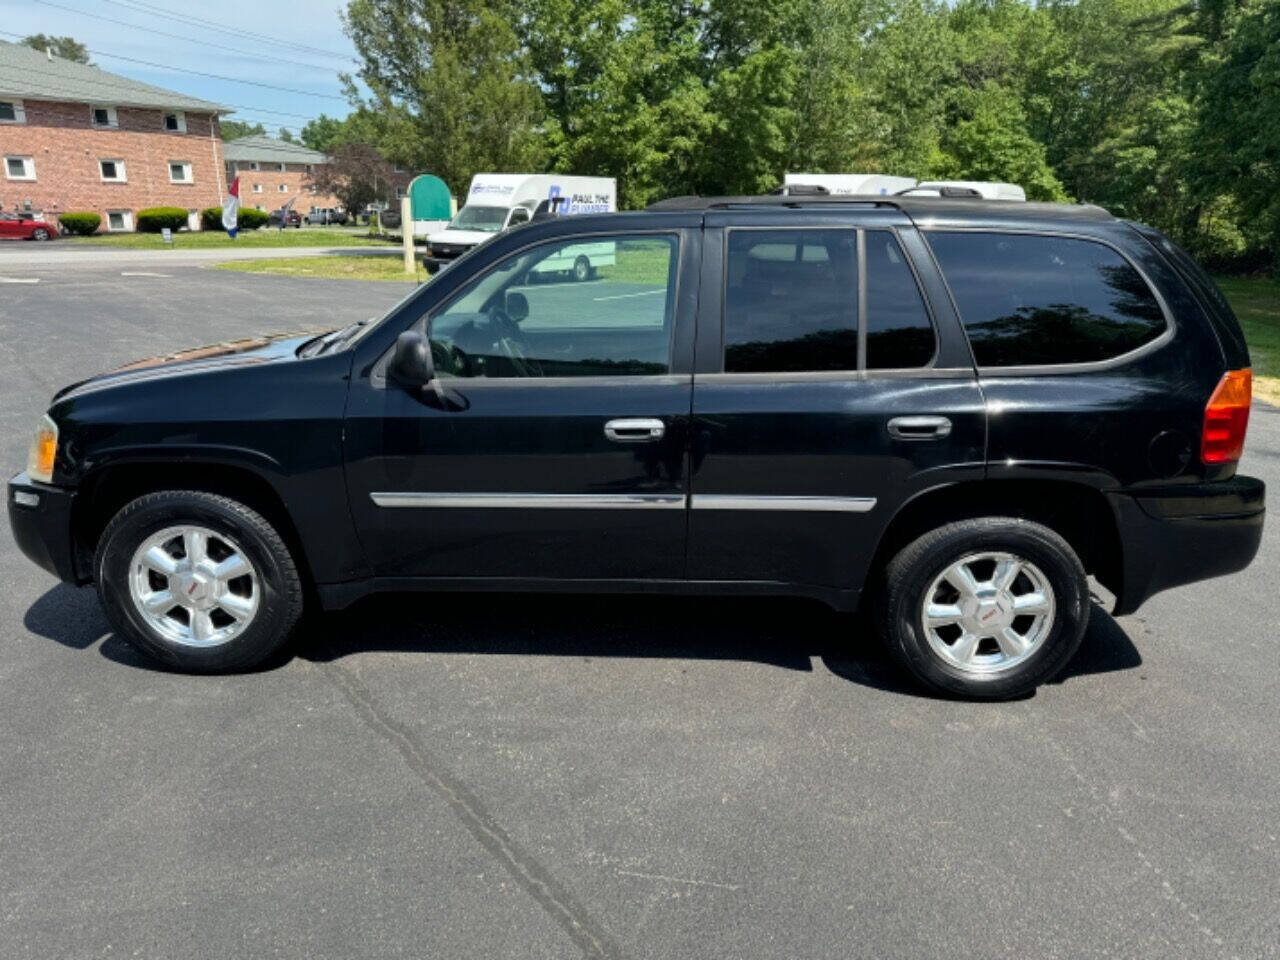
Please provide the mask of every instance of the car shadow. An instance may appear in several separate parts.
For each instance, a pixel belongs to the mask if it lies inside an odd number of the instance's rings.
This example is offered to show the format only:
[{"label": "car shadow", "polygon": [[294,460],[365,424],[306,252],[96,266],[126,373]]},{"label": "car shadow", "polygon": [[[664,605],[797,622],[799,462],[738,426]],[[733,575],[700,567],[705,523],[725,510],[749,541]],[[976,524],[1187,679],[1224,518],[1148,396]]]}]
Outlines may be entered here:
[{"label": "car shadow", "polygon": [[[511,654],[584,658],[619,657],[749,661],[789,670],[814,671],[816,660],[834,675],[865,687],[912,696],[927,696],[889,657],[862,615],[835,612],[817,601],[794,598],[621,595],[454,594],[412,593],[368,596],[342,612],[309,614],[304,620],[291,647],[259,668],[263,672],[281,667],[294,656],[321,664],[365,652]],[[29,631],[74,649],[86,649],[105,636],[99,652],[109,660],[135,668],[168,672],[168,668],[145,657],[112,633],[93,591],[59,584],[35,600],[23,621]],[[1085,675],[1133,669],[1143,663],[1137,649],[1118,622],[1095,603],[1080,651],[1054,683]]]}]

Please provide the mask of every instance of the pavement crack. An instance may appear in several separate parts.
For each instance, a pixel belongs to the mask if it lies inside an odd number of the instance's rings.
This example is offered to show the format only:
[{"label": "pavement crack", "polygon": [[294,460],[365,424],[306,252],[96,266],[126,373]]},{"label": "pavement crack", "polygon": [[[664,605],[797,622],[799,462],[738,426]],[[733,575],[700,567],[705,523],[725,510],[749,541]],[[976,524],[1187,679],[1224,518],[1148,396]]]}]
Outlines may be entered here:
[{"label": "pavement crack", "polygon": [[331,661],[321,671],[351,704],[362,721],[371,729],[393,745],[416,776],[445,802],[472,836],[503,865],[516,882],[566,931],[587,957],[617,960],[623,955],[612,939],[569,894],[555,878],[507,834],[475,794],[423,745],[410,729],[392,718],[379,705],[369,690],[352,671]]}]

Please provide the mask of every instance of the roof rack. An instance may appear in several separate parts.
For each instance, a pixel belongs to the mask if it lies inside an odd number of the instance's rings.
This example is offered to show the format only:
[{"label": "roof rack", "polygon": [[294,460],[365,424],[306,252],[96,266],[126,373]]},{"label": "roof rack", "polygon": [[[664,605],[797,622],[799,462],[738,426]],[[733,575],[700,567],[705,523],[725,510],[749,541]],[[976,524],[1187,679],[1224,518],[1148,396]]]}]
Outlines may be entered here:
[{"label": "roof rack", "polygon": [[706,197],[693,195],[668,198],[649,205],[646,209],[655,212],[723,210],[766,207],[790,209],[830,209],[845,206],[896,209],[914,217],[951,214],[974,214],[1029,218],[1039,217],[1084,220],[1113,220],[1113,214],[1096,205],[1037,202],[1013,203],[969,196],[962,197],[950,196],[814,195],[768,195]]}]

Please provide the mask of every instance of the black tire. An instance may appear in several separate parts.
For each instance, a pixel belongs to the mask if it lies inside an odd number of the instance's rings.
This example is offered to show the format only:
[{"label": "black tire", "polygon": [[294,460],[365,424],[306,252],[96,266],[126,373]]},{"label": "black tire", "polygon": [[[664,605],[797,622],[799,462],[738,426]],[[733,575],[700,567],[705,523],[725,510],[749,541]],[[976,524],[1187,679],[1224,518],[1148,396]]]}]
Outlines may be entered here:
[{"label": "black tire", "polygon": [[[947,524],[925,534],[903,547],[886,566],[876,602],[876,621],[880,633],[893,657],[925,686],[933,690],[973,699],[996,700],[1025,695],[1057,674],[1077,652],[1088,622],[1090,605],[1086,573],[1076,553],[1060,535],[1039,523],[1011,517],[984,517]],[[926,636],[921,619],[926,592],[946,568],[969,555],[986,551],[1011,553],[1036,565],[1053,590],[1054,619],[1049,631],[1027,658],[1005,669],[982,675],[958,668],[933,649]]]},{"label": "black tire", "polygon": [[32,238],[37,241],[45,241],[50,239],[50,233],[45,228],[36,228],[32,234]]},{"label": "black tire", "polygon": [[590,279],[593,273],[589,259],[584,255],[579,255],[575,261],[572,270],[572,276],[575,281],[582,282]]},{"label": "black tire", "polygon": [[[170,666],[193,673],[216,673],[246,670],[268,658],[285,644],[303,611],[304,595],[297,567],[289,549],[275,528],[260,514],[234,499],[198,491],[170,490],[148,494],[125,505],[108,524],[98,542],[94,563],[97,591],[109,621],[121,637],[142,652]],[[150,536],[174,525],[193,524],[233,538],[252,565],[261,589],[256,613],[239,634],[216,646],[192,647],[164,637],[147,625],[135,605],[129,588],[130,566],[135,551]]]}]

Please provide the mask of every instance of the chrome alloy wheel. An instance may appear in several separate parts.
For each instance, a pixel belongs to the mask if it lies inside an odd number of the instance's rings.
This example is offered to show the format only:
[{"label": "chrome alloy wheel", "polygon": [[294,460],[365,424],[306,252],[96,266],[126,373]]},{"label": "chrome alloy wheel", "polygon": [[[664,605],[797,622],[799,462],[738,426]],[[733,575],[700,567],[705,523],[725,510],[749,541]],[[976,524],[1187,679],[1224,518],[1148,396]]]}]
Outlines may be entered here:
[{"label": "chrome alloy wheel", "polygon": [[922,626],[931,648],[944,662],[967,673],[985,676],[1008,670],[1028,659],[1041,645],[1053,627],[1055,611],[1054,592],[1043,572],[1028,560],[1006,552],[986,552],[967,555],[944,569],[925,594],[921,612]]},{"label": "chrome alloy wheel", "polygon": [[242,633],[252,621],[258,609],[261,593],[259,577],[242,549],[228,536],[201,526],[183,525],[166,528],[147,538],[134,553],[130,566],[129,585],[131,598],[141,618],[159,637],[188,647],[212,647],[226,643]]}]

